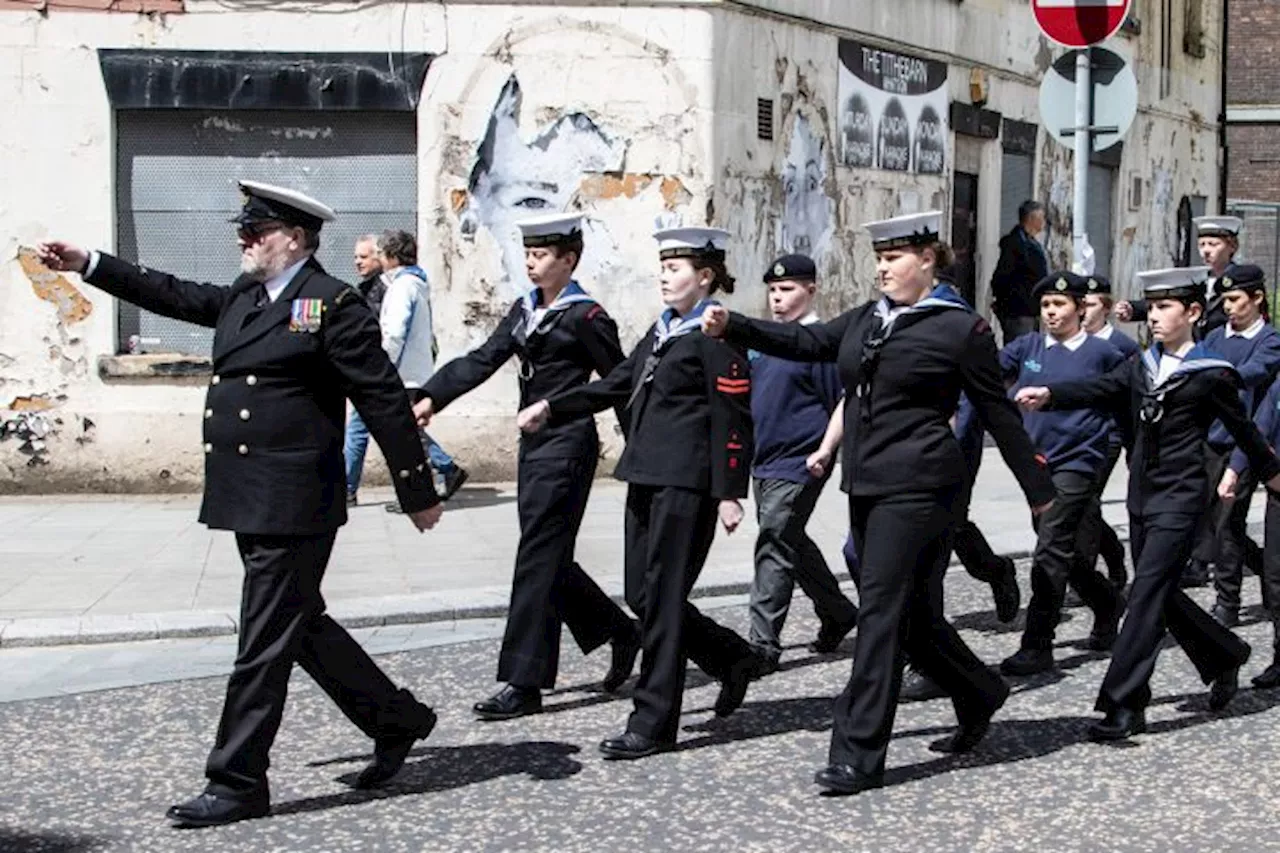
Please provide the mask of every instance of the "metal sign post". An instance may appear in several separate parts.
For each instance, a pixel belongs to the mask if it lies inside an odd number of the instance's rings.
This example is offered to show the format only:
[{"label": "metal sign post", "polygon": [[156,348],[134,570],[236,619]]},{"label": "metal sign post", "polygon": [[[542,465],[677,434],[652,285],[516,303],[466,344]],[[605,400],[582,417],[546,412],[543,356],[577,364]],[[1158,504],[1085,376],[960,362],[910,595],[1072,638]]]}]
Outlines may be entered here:
[{"label": "metal sign post", "polygon": [[1079,273],[1087,275],[1093,272],[1091,263],[1085,268],[1085,258],[1088,241],[1086,222],[1088,195],[1088,170],[1092,147],[1092,131],[1090,127],[1091,77],[1091,50],[1087,48],[1079,51],[1076,61],[1074,143],[1074,189],[1072,227],[1073,249],[1073,264]]}]

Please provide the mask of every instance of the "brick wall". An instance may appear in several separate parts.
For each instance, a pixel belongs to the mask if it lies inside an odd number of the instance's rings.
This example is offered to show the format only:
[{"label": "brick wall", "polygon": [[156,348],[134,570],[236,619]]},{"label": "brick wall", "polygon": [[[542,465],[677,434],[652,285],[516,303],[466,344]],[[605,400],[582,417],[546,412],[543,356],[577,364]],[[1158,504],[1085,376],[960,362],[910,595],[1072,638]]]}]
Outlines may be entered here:
[{"label": "brick wall", "polygon": [[1228,178],[1228,198],[1238,200],[1280,202],[1280,147],[1275,143],[1280,126],[1263,124],[1233,124],[1228,129],[1228,140],[1230,163]]},{"label": "brick wall", "polygon": [[1227,68],[1228,103],[1236,105],[1280,103],[1280,3],[1275,0],[1229,0],[1229,50]]}]

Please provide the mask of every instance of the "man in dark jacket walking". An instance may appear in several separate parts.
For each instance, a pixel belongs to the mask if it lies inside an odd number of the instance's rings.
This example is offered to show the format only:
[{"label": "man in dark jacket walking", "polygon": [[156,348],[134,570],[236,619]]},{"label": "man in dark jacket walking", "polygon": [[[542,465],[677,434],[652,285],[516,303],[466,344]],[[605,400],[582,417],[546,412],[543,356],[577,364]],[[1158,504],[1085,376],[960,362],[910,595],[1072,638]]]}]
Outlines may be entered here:
[{"label": "man in dark jacket walking", "polygon": [[1037,283],[1048,275],[1048,264],[1045,252],[1037,239],[1046,222],[1045,207],[1038,202],[1029,199],[1019,207],[1019,223],[999,241],[1000,254],[991,283],[995,314],[999,321],[1005,345],[1024,334],[1034,331],[1039,308],[1031,298],[1031,291]]}]

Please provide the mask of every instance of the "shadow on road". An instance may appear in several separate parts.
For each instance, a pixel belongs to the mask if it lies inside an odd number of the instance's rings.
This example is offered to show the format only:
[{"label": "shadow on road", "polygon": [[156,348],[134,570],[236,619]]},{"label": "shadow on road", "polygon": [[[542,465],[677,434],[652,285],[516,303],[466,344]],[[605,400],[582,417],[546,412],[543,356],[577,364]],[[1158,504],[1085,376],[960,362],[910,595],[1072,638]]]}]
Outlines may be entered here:
[{"label": "shadow on road", "polygon": [[78,853],[102,849],[108,844],[110,840],[91,836],[75,835],[52,832],[41,832],[29,833],[20,829],[0,827],[0,850],[10,853]]},{"label": "shadow on road", "polygon": [[[568,779],[582,770],[582,764],[570,757],[580,752],[580,747],[565,742],[531,741],[511,744],[493,743],[438,747],[426,746],[414,749],[402,771],[380,790],[353,790],[340,793],[279,803],[273,806],[272,814],[277,816],[318,811],[409,795],[442,792],[507,776],[522,775],[545,781]],[[316,762],[312,766],[370,761],[373,755],[343,757]],[[357,772],[339,776],[336,781],[346,784],[354,783]]]}]

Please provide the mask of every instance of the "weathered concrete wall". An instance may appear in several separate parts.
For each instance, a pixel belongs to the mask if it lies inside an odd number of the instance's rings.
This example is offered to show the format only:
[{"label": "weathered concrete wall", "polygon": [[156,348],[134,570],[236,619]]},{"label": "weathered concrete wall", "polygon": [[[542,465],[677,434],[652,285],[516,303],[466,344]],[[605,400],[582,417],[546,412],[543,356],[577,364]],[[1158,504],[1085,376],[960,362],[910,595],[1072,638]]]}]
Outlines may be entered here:
[{"label": "weathered concrete wall", "polygon": [[[821,308],[828,315],[871,295],[873,260],[859,223],[907,211],[950,207],[952,163],[980,172],[978,275],[980,305],[994,264],[998,227],[1000,143],[949,135],[947,166],[939,177],[845,167],[836,155],[837,45],[841,35],[949,63],[949,97],[969,104],[970,71],[976,69],[989,90],[987,107],[1035,123],[1038,78],[1057,53],[1040,39],[1023,0],[849,2],[813,0],[680,3],[655,1],[647,4],[461,3],[366,7],[324,2],[262,6],[191,2],[180,15],[0,11],[0,93],[22,119],[0,125],[0,180],[7,189],[0,208],[0,430],[0,490],[193,488],[199,484],[202,379],[101,379],[98,358],[116,353],[114,303],[71,276],[51,276],[21,252],[49,235],[111,249],[114,231],[112,120],[94,50],[100,47],[298,51],[422,51],[441,54],[429,69],[419,109],[419,237],[429,274],[443,358],[480,343],[525,286],[514,219],[568,207],[586,213],[589,231],[580,277],[617,319],[629,347],[659,312],[652,233],[656,221],[722,225],[734,234],[730,264],[742,287],[731,304],[756,313],[764,311],[763,265],[785,249],[804,248],[818,256],[825,283]],[[1117,181],[1115,270],[1129,271],[1166,262],[1177,201],[1184,194],[1206,195],[1215,206],[1216,48],[1199,61],[1177,52],[1166,86],[1160,89],[1157,26],[1148,18],[1141,38],[1119,38],[1121,48],[1137,55],[1144,110],[1130,135]],[[515,443],[516,378],[511,366],[439,418],[432,433],[481,478],[512,476]],[[1061,258],[1069,250],[1070,155],[1041,134],[1036,187],[1056,213],[1050,249]],[[756,139],[756,98],[775,100],[774,140]],[[1145,183],[1143,210],[1128,210],[1125,195],[1134,175]],[[607,469],[618,447],[608,415],[602,417]]]}]

